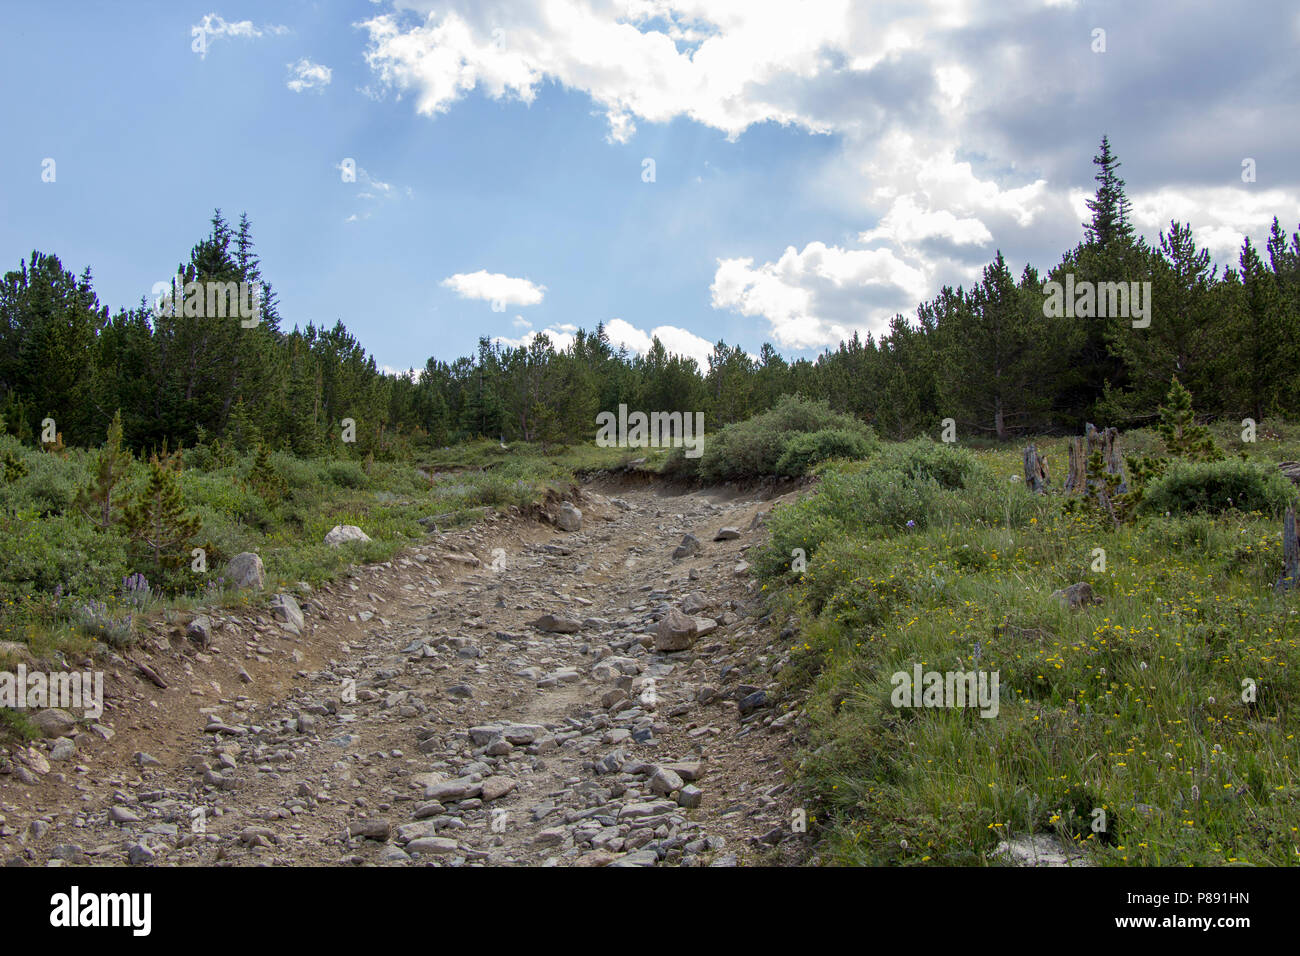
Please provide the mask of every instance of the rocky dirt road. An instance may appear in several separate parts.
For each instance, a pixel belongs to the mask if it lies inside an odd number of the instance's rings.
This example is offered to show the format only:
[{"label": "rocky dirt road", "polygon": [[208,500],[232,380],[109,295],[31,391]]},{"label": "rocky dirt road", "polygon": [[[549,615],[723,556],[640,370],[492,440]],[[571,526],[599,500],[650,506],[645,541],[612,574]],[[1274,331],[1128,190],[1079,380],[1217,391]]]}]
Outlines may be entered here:
[{"label": "rocky dirt road", "polygon": [[786,650],[744,565],[746,550],[762,541],[761,515],[775,503],[756,493],[686,492],[610,479],[574,493],[581,522],[556,501],[547,520],[523,514],[499,515],[467,531],[436,533],[389,563],[362,567],[327,587],[290,589],[298,605],[274,613],[264,597],[242,610],[214,612],[208,627],[192,628],[188,617],[160,623],[108,668],[108,708],[100,719],[62,727],[54,714],[50,739],[0,751],[0,858],[17,865],[716,865],[793,863],[804,860],[806,835],[792,832],[790,770],[798,715],[773,693]]}]

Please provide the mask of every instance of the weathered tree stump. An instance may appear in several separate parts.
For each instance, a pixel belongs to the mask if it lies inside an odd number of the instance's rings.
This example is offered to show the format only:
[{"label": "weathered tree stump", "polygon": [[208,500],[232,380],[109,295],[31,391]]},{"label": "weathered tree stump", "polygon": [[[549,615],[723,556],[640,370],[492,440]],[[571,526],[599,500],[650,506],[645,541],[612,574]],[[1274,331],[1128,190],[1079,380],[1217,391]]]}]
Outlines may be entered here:
[{"label": "weathered tree stump", "polygon": [[1083,492],[1092,488],[1086,488],[1087,463],[1094,451],[1101,451],[1104,471],[1108,474],[1121,476],[1121,481],[1116,492],[1123,494],[1128,490],[1119,443],[1119,432],[1113,427],[1100,430],[1090,423],[1086,423],[1085,436],[1070,439],[1068,461],[1068,472],[1064,488],[1068,492]]},{"label": "weathered tree stump", "polygon": [[1037,453],[1035,444],[1029,443],[1024,450],[1024,474],[1027,487],[1035,494],[1045,494],[1050,480],[1046,458]]},{"label": "weathered tree stump", "polygon": [[1300,540],[1297,536],[1295,510],[1288,506],[1284,516],[1283,536],[1284,562],[1283,574],[1275,586],[1275,591],[1287,591],[1295,588],[1300,580]]}]

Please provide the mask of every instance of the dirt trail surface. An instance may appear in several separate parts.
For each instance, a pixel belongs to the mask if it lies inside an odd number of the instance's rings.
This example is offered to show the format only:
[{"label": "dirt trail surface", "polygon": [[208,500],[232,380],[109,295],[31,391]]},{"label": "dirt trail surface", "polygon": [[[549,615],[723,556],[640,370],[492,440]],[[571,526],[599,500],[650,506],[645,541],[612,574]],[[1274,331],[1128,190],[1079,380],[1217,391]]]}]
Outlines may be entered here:
[{"label": "dirt trail surface", "polygon": [[[776,501],[754,492],[691,491],[609,480],[575,493],[581,528],[567,505],[554,501],[547,516],[495,515],[471,530],[434,534],[389,562],[357,568],[331,586],[293,589],[303,618],[260,599],[247,609],[210,612],[206,634],[185,618],[154,625],[142,642],[108,664],[103,717],[50,731],[52,739],[0,749],[0,859],[16,865],[472,865],[716,865],[792,863],[803,859],[805,835],[791,832],[789,771],[798,714],[773,694],[785,652],[744,563],[746,551],[763,540],[761,517]],[[692,624],[700,631],[686,650],[656,650],[659,644],[689,644]]]}]

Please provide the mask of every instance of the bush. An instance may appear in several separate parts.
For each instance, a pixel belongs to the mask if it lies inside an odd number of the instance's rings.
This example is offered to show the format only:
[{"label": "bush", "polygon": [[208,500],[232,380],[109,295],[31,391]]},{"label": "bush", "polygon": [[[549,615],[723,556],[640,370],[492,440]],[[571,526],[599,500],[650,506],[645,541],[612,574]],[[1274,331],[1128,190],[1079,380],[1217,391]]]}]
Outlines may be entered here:
[{"label": "bush", "polygon": [[879,457],[873,461],[873,467],[896,470],[923,479],[932,479],[945,489],[965,489],[976,474],[986,471],[968,450],[925,438],[904,443],[886,446]]},{"label": "bush", "polygon": [[731,424],[705,439],[703,455],[696,459],[687,459],[682,448],[675,450],[664,466],[664,473],[700,478],[711,483],[781,475],[780,464],[790,442],[799,435],[833,431],[853,436],[864,444],[853,447],[870,449],[874,444],[873,431],[852,415],[834,412],[825,401],[813,402],[797,396],[785,396],[771,409],[742,422]]},{"label": "bush", "polygon": [[369,486],[370,480],[358,462],[352,461],[332,461],[327,466],[326,470],[329,482],[339,487],[351,489],[360,489]]},{"label": "bush", "polygon": [[1296,492],[1289,480],[1276,470],[1250,462],[1231,460],[1192,463],[1183,461],[1172,462],[1164,475],[1152,481],[1146,488],[1141,508],[1144,513],[1179,515],[1198,513],[1216,513],[1232,509],[1244,512],[1260,512],[1277,517],[1296,500]]},{"label": "bush", "polygon": [[872,452],[872,444],[866,436],[860,433],[843,429],[823,429],[816,432],[798,434],[790,438],[781,457],[776,466],[777,473],[784,476],[797,477],[805,474],[815,465],[833,458],[864,459]]}]

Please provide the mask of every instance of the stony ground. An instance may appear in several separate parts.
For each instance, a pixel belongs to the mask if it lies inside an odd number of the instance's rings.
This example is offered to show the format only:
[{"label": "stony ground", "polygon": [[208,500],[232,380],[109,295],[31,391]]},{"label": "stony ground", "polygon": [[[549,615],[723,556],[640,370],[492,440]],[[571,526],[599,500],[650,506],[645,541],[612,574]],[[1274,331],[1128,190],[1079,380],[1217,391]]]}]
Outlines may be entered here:
[{"label": "stony ground", "polygon": [[784,649],[744,563],[746,550],[763,539],[761,516],[774,502],[757,493],[677,492],[659,485],[611,481],[575,493],[582,526],[565,532],[571,513],[557,501],[547,516],[499,515],[468,531],[429,534],[427,542],[384,564],[357,568],[345,580],[314,590],[299,585],[279,614],[264,597],[245,609],[157,623],[140,644],[109,663],[104,716],[59,727],[59,715],[48,715],[50,740],[0,749],[0,858],[17,865],[338,865],[683,865],[790,864],[806,860],[806,834],[791,832],[794,796],[788,781],[799,714],[774,691]]}]

